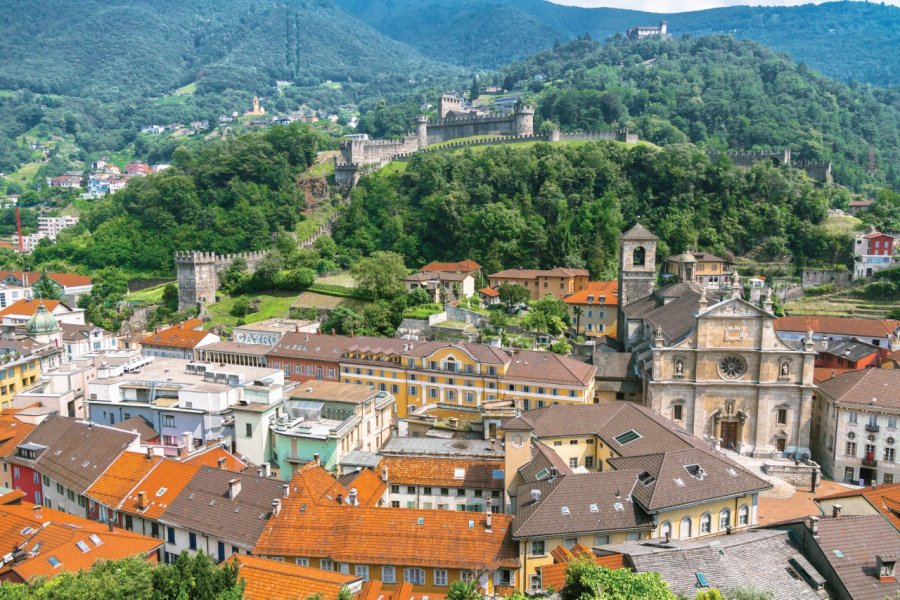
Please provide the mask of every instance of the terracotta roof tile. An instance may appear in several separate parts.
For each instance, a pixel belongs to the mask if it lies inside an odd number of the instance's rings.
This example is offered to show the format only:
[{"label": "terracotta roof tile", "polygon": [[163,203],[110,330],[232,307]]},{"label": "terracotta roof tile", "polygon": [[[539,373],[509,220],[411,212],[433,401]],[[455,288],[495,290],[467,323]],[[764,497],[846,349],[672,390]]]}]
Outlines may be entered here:
[{"label": "terracotta roof tile", "polygon": [[190,349],[197,347],[206,337],[213,334],[206,331],[183,327],[185,323],[190,324],[190,322],[185,322],[149,335],[142,339],[142,345]]},{"label": "terracotta roof tile", "polygon": [[386,457],[381,461],[380,466],[387,469],[389,483],[393,484],[441,487],[460,487],[480,489],[493,489],[502,490],[504,485],[504,461],[486,461],[425,457]]},{"label": "terracotta roof tile", "polygon": [[489,287],[485,287],[477,291],[483,295],[490,297],[497,297],[499,296],[499,292]]},{"label": "terracotta roof tile", "polygon": [[533,279],[539,277],[585,277],[589,276],[589,271],[585,269],[568,268],[558,267],[550,270],[532,269],[507,269],[490,275],[489,278],[514,279]]},{"label": "terracotta roof tile", "polygon": [[33,431],[35,425],[20,421],[10,414],[5,414],[0,417],[0,458],[5,458],[15,453],[17,445],[21,443],[29,433]]},{"label": "terracotta roof tile", "polygon": [[304,485],[299,474],[292,480],[290,496],[282,499],[282,508],[279,515],[270,519],[254,550],[255,554],[289,557],[330,558],[338,562],[408,566],[437,566],[453,569],[518,567],[518,551],[510,536],[511,515],[492,514],[492,531],[486,531],[485,514],[464,512],[370,507],[314,503],[295,488]]},{"label": "terracotta roof tile", "polygon": [[464,261],[452,262],[432,262],[422,267],[419,271],[423,273],[428,272],[469,272],[481,269],[481,265],[471,260],[462,260]]},{"label": "terracotta roof tile", "polygon": [[[541,585],[545,590],[551,587],[558,592],[564,587],[567,562],[557,562],[557,563],[540,567],[541,581]],[[599,565],[611,569],[618,569],[627,568],[623,554],[614,554],[606,556],[597,556],[593,557],[593,561]]]},{"label": "terracotta roof tile", "polygon": [[358,581],[360,577],[307,567],[245,555],[236,555],[239,571],[238,575],[245,583],[243,597],[249,600],[296,600],[318,595],[324,600],[335,600],[343,587]]},{"label": "terracotta roof tile", "polygon": [[0,569],[0,579],[8,572],[27,581],[39,576],[52,577],[64,571],[73,573],[83,569],[90,569],[97,560],[116,560],[132,556],[145,557],[162,545],[162,541],[150,537],[116,528],[111,533],[106,525],[44,507],[36,511],[33,504],[0,504],[0,537],[8,547],[25,543],[25,548],[32,551],[39,544],[39,551],[18,563],[7,565]]},{"label": "terracotta roof tile", "polygon": [[900,324],[899,320],[879,320],[844,317],[820,316],[809,316],[800,315],[781,317],[775,320],[775,331],[788,331],[805,333],[810,330],[816,333],[825,334],[833,334],[864,337],[869,338],[882,338],[890,335]]},{"label": "terracotta roof tile", "polygon": [[[91,285],[93,280],[90,277],[67,273],[57,273],[47,273],[48,277],[64,287],[79,287]],[[24,286],[29,287],[34,285],[41,277],[41,272],[4,271],[0,271],[0,281],[12,277],[23,283]]]},{"label": "terracotta roof tile", "polygon": [[215,444],[202,451],[187,458],[183,462],[194,465],[216,468],[220,468],[220,459],[224,459],[223,468],[229,471],[239,473],[247,469],[248,465],[223,448],[219,444]]},{"label": "terracotta roof tile", "polygon": [[[165,460],[160,463],[132,488],[116,508],[119,510],[151,520],[155,520],[160,518],[179,494],[200,469],[198,465],[191,465],[172,460]],[[145,492],[147,505],[144,509],[139,507],[139,492]]]},{"label": "terracotta roof tile", "polygon": [[130,452],[126,452],[121,455],[86,492],[87,496],[109,507],[116,507],[139,482],[160,462],[165,459],[158,457],[148,458],[146,454]]},{"label": "terracotta roof tile", "polygon": [[367,468],[361,470],[348,479],[345,485],[348,490],[348,495],[350,489],[356,489],[357,493],[357,501],[360,506],[376,506],[383,497],[388,485],[372,470]]},{"label": "terracotta roof tile", "polygon": [[[618,281],[596,281],[594,282],[588,282],[588,288],[570,295],[564,298],[564,302],[568,304],[589,305],[588,300],[590,296],[594,302],[590,303],[597,306],[614,306],[618,305]],[[606,296],[604,302],[600,302],[600,295]]]},{"label": "terracotta roof tile", "polygon": [[33,299],[31,300],[21,299],[8,306],[0,311],[0,316],[13,315],[26,315],[33,316],[42,303],[47,311],[52,313],[62,302],[50,299]]}]

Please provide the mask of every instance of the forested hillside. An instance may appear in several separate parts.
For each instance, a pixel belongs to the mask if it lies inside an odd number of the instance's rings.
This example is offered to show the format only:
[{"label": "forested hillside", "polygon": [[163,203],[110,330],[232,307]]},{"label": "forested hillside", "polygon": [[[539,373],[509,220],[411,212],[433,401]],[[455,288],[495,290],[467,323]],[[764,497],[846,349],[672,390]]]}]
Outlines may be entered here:
[{"label": "forested hillside", "polygon": [[505,87],[529,90],[537,95],[538,119],[550,120],[564,128],[586,130],[627,127],[639,133],[642,138],[662,144],[690,141],[710,149],[792,148],[794,160],[834,161],[835,180],[854,189],[887,183],[900,188],[900,90],[846,85],[822,76],[757,43],[720,35],[686,40],[652,38],[637,42],[618,39],[605,44],[583,39],[548,50],[502,71]]},{"label": "forested hillside", "polygon": [[363,185],[354,191],[352,205],[334,232],[338,243],[366,254],[378,249],[401,252],[410,266],[437,260],[474,259],[490,271],[513,267],[541,268],[586,266],[596,278],[614,276],[617,238],[624,227],[639,221],[661,236],[660,255],[700,248],[721,254],[729,251],[739,255],[751,252],[764,259],[790,253],[798,263],[844,261],[852,245],[847,237],[832,237],[821,224],[830,206],[846,204],[846,193],[837,188],[817,187],[798,171],[761,162],[751,169],[737,168],[725,157],[713,164],[694,145],[678,144],[659,149],[607,142],[581,145],[540,144],[528,149],[497,147],[457,154],[429,153],[414,155],[404,173],[384,172],[363,180]]},{"label": "forested hillside", "polygon": [[715,33],[727,33],[754,40],[790,54],[793,58],[840,80],[865,82],[881,85],[900,84],[900,8],[883,4],[864,2],[839,2],[791,7],[731,7],[666,15],[609,8],[581,8],[557,5],[543,0],[335,0],[342,6],[380,31],[411,46],[436,59],[475,68],[495,68],[585,34],[602,41],[635,25],[654,25],[667,18],[670,31],[677,37],[686,34],[697,36]]}]

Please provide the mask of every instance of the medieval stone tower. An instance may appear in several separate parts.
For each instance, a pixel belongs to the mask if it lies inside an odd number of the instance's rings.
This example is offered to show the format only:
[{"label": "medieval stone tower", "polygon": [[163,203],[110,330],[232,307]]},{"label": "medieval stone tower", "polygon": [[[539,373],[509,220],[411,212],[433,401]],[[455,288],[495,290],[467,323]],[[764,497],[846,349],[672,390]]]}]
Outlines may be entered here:
[{"label": "medieval stone tower", "polygon": [[218,255],[212,252],[207,252],[185,251],[187,252],[175,252],[174,258],[177,275],[179,298],[178,311],[196,308],[202,313],[205,306],[216,302],[216,293],[220,284],[220,276],[236,259],[241,258],[246,262],[249,271],[253,272],[260,261],[268,255],[267,251],[252,252],[232,255]]},{"label": "medieval stone tower", "polygon": [[418,150],[424,150],[428,144],[428,125],[427,127],[428,120],[425,115],[419,115],[416,119],[417,147]]},{"label": "medieval stone tower", "polygon": [[535,109],[533,105],[525,105],[520,102],[516,103],[514,114],[515,122],[513,135],[522,136],[530,136],[534,134],[534,129],[533,124]]},{"label": "medieval stone tower", "polygon": [[655,257],[658,238],[644,227],[638,223],[619,238],[618,308],[618,321],[617,330],[627,336],[627,321],[623,310],[626,305],[652,294],[656,273]]}]

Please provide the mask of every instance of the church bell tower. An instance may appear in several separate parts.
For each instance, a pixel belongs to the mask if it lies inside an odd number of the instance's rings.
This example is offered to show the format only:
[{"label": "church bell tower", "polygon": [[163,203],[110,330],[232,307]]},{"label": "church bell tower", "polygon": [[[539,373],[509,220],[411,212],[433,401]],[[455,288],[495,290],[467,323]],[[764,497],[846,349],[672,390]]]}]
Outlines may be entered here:
[{"label": "church bell tower", "polygon": [[617,330],[620,342],[627,348],[629,335],[627,320],[623,309],[630,303],[644,298],[652,293],[656,274],[655,258],[658,238],[639,223],[620,236],[619,242],[618,301],[619,305]]}]

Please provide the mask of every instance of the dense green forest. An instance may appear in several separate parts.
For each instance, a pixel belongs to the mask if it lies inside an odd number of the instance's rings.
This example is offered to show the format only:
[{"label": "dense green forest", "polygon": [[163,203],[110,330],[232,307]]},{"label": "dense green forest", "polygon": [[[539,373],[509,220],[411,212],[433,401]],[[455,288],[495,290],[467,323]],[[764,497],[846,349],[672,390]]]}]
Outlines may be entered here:
[{"label": "dense green forest", "polygon": [[791,253],[796,262],[846,263],[852,245],[848,237],[831,235],[821,224],[830,206],[845,204],[848,196],[841,188],[817,187],[799,171],[762,162],[749,169],[735,167],[726,157],[712,164],[703,152],[689,144],[676,144],[660,149],[645,145],[629,146],[612,142],[577,145],[539,144],[531,148],[492,147],[480,152],[414,154],[403,174],[386,171],[368,178],[353,193],[352,204],[334,231],[337,243],[366,254],[378,249],[403,253],[407,264],[419,265],[432,260],[474,259],[490,271],[513,267],[539,268],[587,266],[595,277],[612,277],[615,271],[617,239],[623,228],[639,221],[660,235],[660,255],[700,248],[717,253],[752,254],[763,260]]},{"label": "dense green forest", "polygon": [[695,39],[667,40],[652,38],[637,42],[615,39],[604,45],[588,39],[577,40],[542,53],[503,70],[505,85],[528,90],[538,95],[538,119],[551,120],[565,129],[589,130],[628,127],[650,141],[661,144],[690,141],[711,149],[792,148],[794,160],[834,161],[834,175],[837,182],[859,190],[870,183],[900,187],[900,90],[847,85],[828,79],[754,42],[723,35]]},{"label": "dense green forest", "polygon": [[884,85],[900,85],[900,8],[879,3],[859,2],[834,2],[791,7],[741,6],[680,13],[668,15],[609,8],[583,8],[564,6],[543,0],[335,0],[338,4],[388,36],[408,44],[434,59],[474,68],[496,68],[587,33],[595,39],[604,40],[635,25],[654,25],[667,18],[670,30],[677,38],[684,34],[695,36],[723,33],[754,40],[781,51],[837,79]]},{"label": "dense green forest", "polygon": [[[418,88],[439,89],[460,72],[425,58],[412,48],[384,36],[325,0],[261,0],[250,3],[238,0],[25,0],[7,5],[0,14],[0,172],[10,172],[30,157],[29,149],[13,139],[29,131],[42,140],[54,135],[70,135],[84,153],[115,152],[137,141],[136,156],[165,161],[175,145],[148,149],[138,136],[141,125],[179,123],[203,120],[215,123],[218,116],[248,109],[253,95],[261,96],[270,113],[291,111],[304,103],[312,108],[333,111],[340,105],[394,97]],[[172,95],[177,88],[196,83],[192,93]],[[276,79],[292,84],[276,86]]]},{"label": "dense green forest", "polygon": [[296,177],[313,163],[317,152],[333,147],[333,142],[309,128],[295,125],[274,127],[263,133],[248,134],[209,144],[195,153],[183,148],[175,150],[172,167],[161,174],[133,180],[125,189],[93,204],[82,216],[78,225],[61,233],[55,244],[41,244],[32,255],[36,264],[57,263],[76,265],[93,269],[116,266],[133,273],[169,273],[173,270],[172,256],[173,250],[199,250],[229,253],[268,248],[278,232],[292,232],[303,217],[304,193],[296,184]]}]

